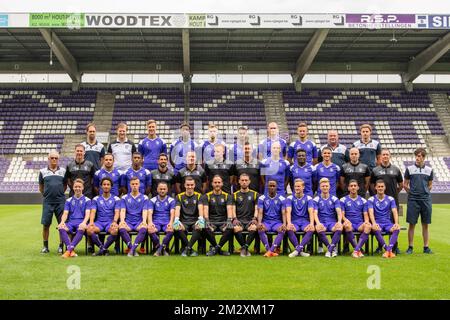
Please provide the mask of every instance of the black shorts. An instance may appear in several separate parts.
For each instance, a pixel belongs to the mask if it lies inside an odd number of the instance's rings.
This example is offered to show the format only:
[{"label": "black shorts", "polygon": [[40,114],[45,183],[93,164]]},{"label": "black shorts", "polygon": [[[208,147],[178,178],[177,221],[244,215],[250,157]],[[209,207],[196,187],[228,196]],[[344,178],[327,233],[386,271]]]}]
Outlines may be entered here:
[{"label": "black shorts", "polygon": [[44,202],[43,205],[41,220],[41,224],[45,226],[50,226],[52,223],[53,214],[54,214],[57,220],[58,224],[60,223],[62,215],[64,211],[65,202],[57,203],[48,203]]},{"label": "black shorts", "polygon": [[432,204],[431,200],[424,200],[408,199],[407,206],[407,214],[406,221],[410,224],[417,224],[419,215],[420,215],[422,224],[431,224],[432,208]]}]

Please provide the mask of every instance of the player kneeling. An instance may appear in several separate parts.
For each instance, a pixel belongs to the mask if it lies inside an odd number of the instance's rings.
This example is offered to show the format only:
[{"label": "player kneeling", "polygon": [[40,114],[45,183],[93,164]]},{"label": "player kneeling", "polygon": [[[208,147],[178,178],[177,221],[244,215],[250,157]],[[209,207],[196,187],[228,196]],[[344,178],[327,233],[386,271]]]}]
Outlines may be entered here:
[{"label": "player kneeling", "polygon": [[[340,199],[343,218],[343,225],[347,241],[352,244],[354,251],[351,255],[355,258],[360,258],[364,256],[361,249],[368,239],[371,230],[371,226],[367,211],[367,202],[365,199],[358,195],[359,188],[358,181],[353,179],[348,182],[348,190],[350,194]],[[354,234],[355,230],[361,233],[360,238],[358,243],[356,243]]]},{"label": "player kneeling", "polygon": [[[147,222],[148,197],[140,193],[139,190],[140,183],[139,178],[135,177],[130,180],[131,193],[123,196],[121,203],[119,231],[121,237],[126,244],[129,250],[128,257],[138,256],[136,249],[145,239],[147,235],[147,227],[146,220]],[[138,232],[134,244],[132,244],[129,232],[136,231]]]},{"label": "player kneeling", "polygon": [[[380,247],[383,247],[386,251],[383,255],[384,258],[394,258],[395,254],[391,251],[397,241],[400,230],[400,226],[398,223],[398,213],[395,201],[393,197],[384,194],[386,187],[383,180],[378,180],[375,185],[375,187],[377,194],[368,199],[367,205],[368,211],[372,225],[372,229],[378,242]],[[390,232],[391,234],[389,246],[386,244],[382,235],[382,232]]]},{"label": "player kneeling", "polygon": [[[74,196],[66,200],[62,217],[61,222],[58,226],[59,233],[62,241],[67,246],[67,251],[61,256],[64,258],[68,258],[77,256],[74,250],[75,248],[82,239],[86,229],[91,207],[91,200],[83,195],[84,184],[81,179],[76,179],[73,184]],[[69,233],[76,233],[71,242],[69,238]]]},{"label": "player kneeling", "polygon": [[[288,197],[286,201],[286,209],[287,231],[288,237],[296,249],[288,256],[292,258],[299,255],[305,257],[311,256],[309,254],[303,251],[304,247],[311,241],[313,234],[315,230],[314,225],[314,202],[312,197],[304,194],[305,185],[303,179],[296,179],[294,182],[294,190],[295,194]],[[299,245],[295,232],[299,230],[306,232]]]},{"label": "player kneeling", "polygon": [[[108,177],[101,179],[100,186],[102,190],[102,195],[94,197],[91,208],[90,218],[90,222],[87,230],[88,234],[91,238],[93,243],[98,246],[100,250],[92,255],[96,256],[109,255],[108,249],[117,239],[119,227],[118,225],[118,221],[120,214],[121,199],[119,197],[111,195],[111,190],[113,186],[113,181]],[[98,234],[101,232],[107,232],[109,235],[104,244],[100,241]]]},{"label": "player kneeling", "polygon": [[[154,256],[169,255],[168,251],[168,247],[173,234],[173,224],[175,209],[175,200],[167,195],[169,190],[167,182],[159,182],[157,189],[157,196],[149,200],[148,217],[148,232],[156,249]],[[165,236],[161,245],[158,234],[159,230],[165,232]]]},{"label": "player kneeling", "polygon": [[[260,196],[258,200],[258,234],[266,249],[265,257],[271,257],[278,256],[277,250],[283,240],[286,228],[286,199],[283,195],[277,194],[277,182],[273,180],[268,180],[268,194]],[[269,242],[267,237],[266,232],[277,232],[277,236],[270,247]]]},{"label": "player kneeling", "polygon": [[[341,223],[342,219],[342,213],[339,199],[329,193],[330,189],[330,184],[328,178],[322,178],[319,183],[321,194],[314,199],[315,203],[315,208],[314,213],[316,225],[316,229],[320,241],[326,245],[328,250],[325,255],[326,258],[336,257],[337,253],[336,246],[340,239],[342,233],[343,227]],[[328,240],[325,233],[326,231],[333,232],[331,244]]]}]

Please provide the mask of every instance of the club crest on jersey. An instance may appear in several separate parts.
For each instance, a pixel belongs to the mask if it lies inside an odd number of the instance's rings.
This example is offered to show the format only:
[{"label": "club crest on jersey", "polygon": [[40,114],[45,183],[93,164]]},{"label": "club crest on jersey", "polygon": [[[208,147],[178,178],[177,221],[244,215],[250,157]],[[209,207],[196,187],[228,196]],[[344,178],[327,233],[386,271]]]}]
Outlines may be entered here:
[{"label": "club crest on jersey", "polygon": [[224,203],[225,200],[224,199],[220,199],[220,202],[223,203]]},{"label": "club crest on jersey", "polygon": [[248,200],[251,201],[252,200],[252,196],[248,196]]}]

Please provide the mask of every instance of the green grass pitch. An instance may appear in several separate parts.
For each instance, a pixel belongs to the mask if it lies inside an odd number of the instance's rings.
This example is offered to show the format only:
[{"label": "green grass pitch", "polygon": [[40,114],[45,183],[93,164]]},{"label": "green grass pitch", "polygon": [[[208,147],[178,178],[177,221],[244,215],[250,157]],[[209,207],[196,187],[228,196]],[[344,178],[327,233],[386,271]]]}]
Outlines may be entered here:
[{"label": "green grass pitch", "polygon": [[[39,253],[41,246],[40,206],[34,205],[9,206],[4,205],[0,207],[0,269],[1,276],[0,299],[242,299],[246,300],[255,299],[450,299],[450,205],[434,205],[433,220],[431,227],[431,248],[436,252],[432,255],[421,254],[422,240],[419,224],[416,230],[415,254],[410,256],[403,254],[394,259],[384,260],[381,256],[367,257],[358,260],[345,255],[330,260],[320,256],[290,259],[286,256],[268,259],[261,256],[242,258],[238,256],[183,258],[179,256],[164,257],[142,256],[133,259],[123,256],[96,257],[84,256],[84,245],[80,246],[79,257],[67,260],[62,259],[56,254],[57,234],[53,224],[50,239],[50,254],[44,256]],[[67,282],[71,265],[80,269],[80,289],[68,289]],[[367,281],[373,274],[368,272],[370,266],[379,267],[380,289],[368,289]],[[399,240],[401,251],[406,250],[406,231],[402,231]],[[406,226],[402,216],[402,225]]]}]

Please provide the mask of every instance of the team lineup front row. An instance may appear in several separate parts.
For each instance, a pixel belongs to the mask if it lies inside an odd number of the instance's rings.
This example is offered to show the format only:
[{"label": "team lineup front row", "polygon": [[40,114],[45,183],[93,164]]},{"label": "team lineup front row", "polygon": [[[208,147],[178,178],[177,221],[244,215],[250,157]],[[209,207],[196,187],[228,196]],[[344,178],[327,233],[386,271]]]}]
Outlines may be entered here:
[{"label": "team lineup front row", "polygon": [[[182,256],[197,256],[198,254],[193,248],[196,242],[204,236],[211,244],[206,256],[231,254],[227,251],[221,249],[234,235],[241,246],[240,256],[249,256],[249,248],[257,233],[266,250],[264,257],[273,257],[278,255],[280,245],[286,233],[296,249],[288,257],[309,256],[304,250],[316,231],[321,242],[327,246],[326,258],[337,257],[337,246],[343,232],[354,248],[352,256],[356,258],[364,257],[361,250],[371,231],[385,251],[382,257],[389,258],[395,257],[392,249],[397,240],[400,228],[396,203],[392,197],[385,195],[386,186],[383,180],[376,181],[376,194],[367,200],[358,195],[359,188],[357,180],[348,181],[348,195],[340,199],[330,194],[330,181],[323,177],[319,182],[320,194],[314,198],[304,193],[305,184],[302,179],[295,179],[293,194],[287,197],[277,192],[277,180],[268,180],[267,194],[261,195],[250,189],[250,176],[244,173],[239,176],[239,190],[232,195],[223,191],[223,178],[216,174],[212,180],[212,191],[203,195],[195,191],[195,179],[189,176],[184,179],[184,192],[177,194],[175,199],[169,196],[169,187],[167,182],[162,181],[157,184],[157,195],[150,199],[140,191],[140,181],[137,176],[130,179],[131,192],[120,198],[111,194],[114,183],[110,177],[103,177],[100,182],[101,194],[91,199],[83,195],[84,183],[82,179],[76,179],[73,184],[74,195],[66,200],[63,215],[58,226],[61,239],[68,249],[62,256],[68,258],[76,256],[75,249],[86,233],[99,249],[94,256],[108,255],[108,249],[120,236],[126,244],[129,257],[138,256],[137,248],[146,239],[148,234],[156,250],[154,256],[169,255],[169,244],[174,233],[178,233],[183,248]],[[276,237],[272,244],[268,242],[267,232],[276,232]],[[99,232],[106,232],[108,236],[103,243],[99,238]],[[391,234],[389,244],[385,243],[382,232]],[[304,231],[300,244],[296,235],[296,231]],[[359,242],[355,240],[354,232],[361,232]],[[133,242],[129,236],[132,231],[137,233]],[[164,232],[164,237],[161,243],[158,232]],[[326,232],[331,232],[331,242],[327,239]],[[221,235],[219,242],[216,241],[215,232]],[[243,230],[248,232],[244,238]],[[192,234],[188,240],[188,231]]]}]

